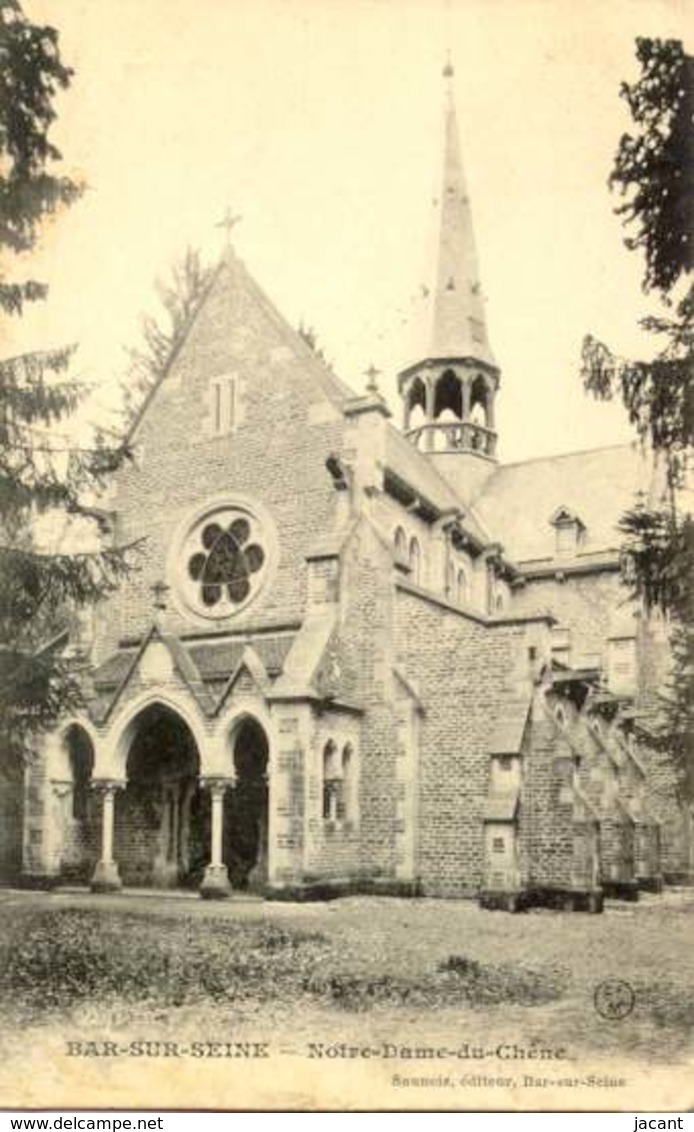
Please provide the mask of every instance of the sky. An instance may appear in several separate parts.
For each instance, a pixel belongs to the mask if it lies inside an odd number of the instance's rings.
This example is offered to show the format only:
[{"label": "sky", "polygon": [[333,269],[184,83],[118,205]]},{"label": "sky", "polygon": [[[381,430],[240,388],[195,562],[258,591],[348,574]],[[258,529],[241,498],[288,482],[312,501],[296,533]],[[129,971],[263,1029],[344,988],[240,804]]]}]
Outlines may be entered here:
[{"label": "sky", "polygon": [[594,404],[583,392],[579,373],[581,340],[588,331],[625,355],[649,351],[636,322],[655,305],[641,292],[642,260],[626,249],[607,181],[620,135],[630,124],[619,83],[638,76],[633,43],[638,34],[682,38],[694,14],[692,0],[282,0],[24,0],[27,13],[60,29],[63,59],[76,70],[70,90],[58,100],[53,138],[63,153],[63,169],[88,184],[82,200],[46,227],[31,269],[52,285],[49,300],[23,320],[16,342],[33,346],[78,342],[75,371],[94,385],[93,415],[113,404],[115,385],[126,369],[125,347],[137,344],[142,313],[156,309],[154,284],[190,244],[215,262],[226,238],[218,224],[229,207],[243,218],[233,231],[234,247],[289,322],[310,324],[339,375],[360,392],[372,363],[399,421],[395,374],[406,355],[413,298],[427,280],[433,204],[441,175],[444,91],[441,70],[448,50],[454,63],[463,159],[470,191],[490,339],[503,376],[497,408],[501,458],[509,461],[627,441],[633,436],[619,407]]}]

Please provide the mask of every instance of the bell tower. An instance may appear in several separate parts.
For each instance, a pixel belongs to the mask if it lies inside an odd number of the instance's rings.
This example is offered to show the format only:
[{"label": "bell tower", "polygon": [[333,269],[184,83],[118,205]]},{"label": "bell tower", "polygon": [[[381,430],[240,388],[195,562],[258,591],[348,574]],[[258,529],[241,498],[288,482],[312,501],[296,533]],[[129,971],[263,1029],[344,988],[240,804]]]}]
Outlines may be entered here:
[{"label": "bell tower", "polygon": [[462,165],[453,86],[454,71],[450,61],[443,70],[445,88],[443,180],[437,205],[437,233],[434,277],[430,286],[423,286],[419,314],[420,339],[414,346],[414,361],[398,374],[398,386],[403,405],[403,430],[410,441],[431,456],[463,497],[471,495],[496,465],[495,399],[499,385],[500,372],[489,344],[477,259],[470,202]]}]

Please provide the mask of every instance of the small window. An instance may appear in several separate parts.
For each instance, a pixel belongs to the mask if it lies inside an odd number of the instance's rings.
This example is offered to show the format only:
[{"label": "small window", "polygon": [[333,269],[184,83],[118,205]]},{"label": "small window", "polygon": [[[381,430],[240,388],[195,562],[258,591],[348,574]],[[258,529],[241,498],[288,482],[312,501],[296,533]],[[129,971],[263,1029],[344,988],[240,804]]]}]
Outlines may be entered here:
[{"label": "small window", "polygon": [[512,769],[512,756],[508,755],[503,755],[498,757],[498,765],[500,769],[507,772]]},{"label": "small window", "polygon": [[584,541],[586,528],[580,518],[567,507],[561,507],[552,517],[550,521],[555,529],[556,555],[560,557],[570,557],[576,553]]},{"label": "small window", "polygon": [[350,744],[347,744],[342,753],[342,793],[341,804],[338,808],[338,820],[353,821],[356,815],[356,769],[354,751]]},{"label": "small window", "polygon": [[347,744],[340,755],[335,743],[330,741],[323,750],[323,789],[322,812],[324,820],[339,823],[353,819],[356,812],[356,770],[354,752],[351,744]]},{"label": "small window", "polygon": [[457,575],[457,599],[460,604],[465,604],[469,601],[468,580],[466,572],[463,568],[459,568]]},{"label": "small window", "polygon": [[237,392],[235,379],[230,377],[222,377],[214,380],[211,386],[212,408],[212,430],[215,435],[222,435],[232,431],[236,424],[236,400]]},{"label": "small window", "polygon": [[562,706],[557,706],[555,710],[555,719],[558,725],[563,728],[566,726],[567,720],[565,711]]},{"label": "small window", "polygon": [[337,758],[337,750],[334,743],[330,742],[325,746],[323,753],[323,800],[322,809],[323,819],[329,821],[336,821],[338,816],[338,806],[340,802],[342,781]]},{"label": "small window", "polygon": [[413,537],[410,542],[409,553],[409,563],[410,575],[412,579],[416,584],[420,584],[421,564],[421,553],[419,544],[416,538]]},{"label": "small window", "polygon": [[394,544],[396,563],[400,565],[408,565],[408,550],[407,537],[402,527],[397,527],[394,537]]},{"label": "small window", "polygon": [[505,839],[501,836],[495,836],[492,840],[492,851],[495,853],[504,853],[506,846]]},{"label": "small window", "polygon": [[455,586],[455,570],[453,564],[449,562],[446,568],[445,587],[445,592],[450,601],[454,601],[456,599]]}]

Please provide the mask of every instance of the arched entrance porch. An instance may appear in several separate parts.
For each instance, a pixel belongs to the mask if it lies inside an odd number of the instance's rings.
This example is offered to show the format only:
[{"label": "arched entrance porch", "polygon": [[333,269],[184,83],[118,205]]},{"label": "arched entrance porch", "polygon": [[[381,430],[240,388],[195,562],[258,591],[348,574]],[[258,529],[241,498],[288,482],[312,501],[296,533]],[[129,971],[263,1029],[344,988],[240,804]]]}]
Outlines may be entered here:
[{"label": "arched entrance porch", "polygon": [[145,708],[135,720],[126,760],[126,786],[115,798],[114,852],[123,885],[169,888],[179,886],[197,886],[202,877],[209,852],[209,796],[199,788],[200,756],[191,730],[176,712],[167,706],[156,703]]},{"label": "arched entrance porch", "polygon": [[94,763],[94,749],[92,741],[85,728],[78,723],[68,725],[62,737],[62,743],[68,777],[67,782],[54,784],[54,789],[59,790],[62,803],[62,850],[59,873],[64,880],[85,881],[89,878],[97,845],[98,830],[94,818],[95,803],[91,786]]},{"label": "arched entrance porch", "polygon": [[0,884],[16,882],[20,875],[22,864],[22,841],[24,798],[24,765],[18,756],[11,754],[0,760]]},{"label": "arched entrance porch", "polygon": [[234,730],[231,739],[235,784],[227,794],[225,802],[224,841],[224,858],[233,889],[258,890],[266,884],[268,875],[268,768],[269,746],[266,732],[254,717],[244,717]]}]

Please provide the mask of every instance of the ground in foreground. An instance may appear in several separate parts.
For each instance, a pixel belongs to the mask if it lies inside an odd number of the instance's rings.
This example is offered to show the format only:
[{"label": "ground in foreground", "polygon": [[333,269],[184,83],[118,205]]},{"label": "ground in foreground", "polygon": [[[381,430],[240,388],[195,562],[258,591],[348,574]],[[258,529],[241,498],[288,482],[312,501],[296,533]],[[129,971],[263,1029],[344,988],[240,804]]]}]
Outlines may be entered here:
[{"label": "ground in foreground", "polygon": [[[556,1073],[586,1056],[602,1064],[683,1064],[691,1053],[694,1028],[694,893],[683,891],[645,897],[636,905],[609,902],[603,916],[542,912],[516,916],[482,911],[470,902],[353,898],[324,904],[280,905],[237,899],[220,906],[186,899],[122,896],[95,898],[85,894],[24,894],[0,891],[0,1046],[10,1059],[20,1029],[67,1042],[111,1039],[124,1051],[132,1040],[171,1041],[190,1053],[191,1043],[243,1038],[267,1043],[272,1052],[316,1061],[344,1060],[341,1046],[423,1050],[443,1047],[456,1055],[458,1071],[485,1071],[495,1053],[512,1073]],[[596,1009],[596,989],[608,979],[627,983],[634,997],[623,1017]],[[539,1050],[565,1051],[551,1064],[532,1055]],[[428,1053],[408,1067],[436,1071]]]}]

